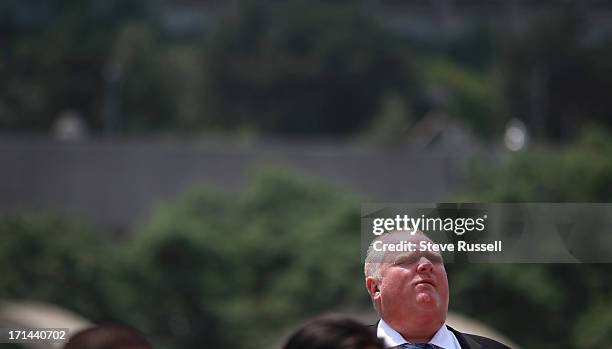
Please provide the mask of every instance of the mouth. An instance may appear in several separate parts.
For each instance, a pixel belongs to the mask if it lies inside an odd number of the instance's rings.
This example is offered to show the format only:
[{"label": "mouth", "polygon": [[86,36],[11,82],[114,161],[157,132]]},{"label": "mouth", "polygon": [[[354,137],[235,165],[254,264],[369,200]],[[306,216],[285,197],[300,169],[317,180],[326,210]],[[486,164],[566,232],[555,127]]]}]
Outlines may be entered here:
[{"label": "mouth", "polygon": [[431,287],[435,287],[435,285],[433,281],[429,280],[420,280],[415,283],[415,286],[421,284],[427,284],[433,286]]}]

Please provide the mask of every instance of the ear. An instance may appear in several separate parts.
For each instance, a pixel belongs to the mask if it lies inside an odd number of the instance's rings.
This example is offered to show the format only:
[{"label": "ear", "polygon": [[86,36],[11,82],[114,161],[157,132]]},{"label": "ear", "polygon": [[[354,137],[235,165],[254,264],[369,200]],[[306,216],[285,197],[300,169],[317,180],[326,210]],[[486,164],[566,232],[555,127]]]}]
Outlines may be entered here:
[{"label": "ear", "polygon": [[380,296],[380,283],[378,279],[371,277],[367,277],[366,280],[366,287],[372,299],[378,299]]}]

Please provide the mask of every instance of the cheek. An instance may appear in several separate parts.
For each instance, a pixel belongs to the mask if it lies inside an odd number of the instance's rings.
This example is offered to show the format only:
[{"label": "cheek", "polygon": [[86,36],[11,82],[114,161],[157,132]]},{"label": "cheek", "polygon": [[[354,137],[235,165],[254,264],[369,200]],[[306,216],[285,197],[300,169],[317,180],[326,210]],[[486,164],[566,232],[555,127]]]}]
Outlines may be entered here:
[{"label": "cheek", "polygon": [[449,290],[448,283],[444,283],[440,285],[439,290],[441,294],[448,296],[449,292]]},{"label": "cheek", "polygon": [[411,274],[408,270],[399,268],[389,272],[383,279],[382,289],[383,293],[393,295],[391,294],[405,293],[410,287]]},{"label": "cheek", "polygon": [[440,284],[439,291],[441,295],[446,296],[446,298],[448,298],[449,290],[448,281],[446,273],[443,268],[439,273],[438,275],[438,279],[441,283]]}]

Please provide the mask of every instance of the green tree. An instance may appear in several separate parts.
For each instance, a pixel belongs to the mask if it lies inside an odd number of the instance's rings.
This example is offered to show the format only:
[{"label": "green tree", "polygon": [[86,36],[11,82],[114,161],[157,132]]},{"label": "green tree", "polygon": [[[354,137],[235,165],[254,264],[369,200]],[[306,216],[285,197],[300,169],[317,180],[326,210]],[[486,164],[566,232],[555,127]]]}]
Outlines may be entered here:
[{"label": "green tree", "polygon": [[496,82],[489,71],[478,71],[456,64],[443,56],[432,56],[426,55],[418,61],[423,68],[421,72],[423,84],[429,89],[443,95],[440,101],[433,101],[434,107],[445,109],[454,119],[459,120],[465,124],[479,136],[483,139],[490,140],[501,133],[501,121],[499,115],[496,91]]},{"label": "green tree", "polygon": [[104,292],[104,279],[108,272],[106,258],[113,256],[111,249],[86,226],[48,215],[9,216],[3,215],[0,219],[0,236],[2,240],[0,247],[0,299],[45,301],[61,305],[92,320],[103,319],[111,316],[112,310]]},{"label": "green tree", "polygon": [[349,305],[367,304],[367,296],[361,287],[361,271],[359,248],[359,207],[356,198],[323,185],[288,174],[265,171],[256,177],[245,193],[236,196],[220,194],[205,188],[195,190],[186,196],[159,209],[150,223],[136,233],[126,247],[124,265],[128,266],[121,282],[125,288],[118,299],[120,313],[126,315],[130,322],[147,331],[163,347],[218,347],[257,348],[268,347],[278,339],[279,331],[311,315]]},{"label": "green tree", "polygon": [[200,61],[202,55],[201,49],[196,43],[189,41],[185,42],[170,40],[154,25],[145,21],[129,21],[119,28],[110,54],[108,66],[115,69],[116,85],[113,86],[119,106],[116,111],[117,122],[116,127],[117,131],[130,134],[176,132],[191,133],[202,127],[203,105],[200,95],[203,90],[203,73]]},{"label": "green tree", "polygon": [[612,86],[612,47],[606,35],[594,36],[585,19],[580,13],[580,6],[576,3],[568,3],[556,10],[536,20],[524,34],[512,36],[508,35],[502,41],[506,43],[502,48],[500,67],[502,103],[500,112],[511,117],[523,119],[534,136],[540,139],[564,140],[576,138],[582,127],[594,122],[607,126],[611,125],[609,115],[612,108],[612,103],[607,93]]},{"label": "green tree", "polygon": [[49,17],[42,20],[38,25],[23,29],[17,23],[21,6],[28,6],[19,2],[11,2],[4,17],[8,23],[3,29],[7,31],[9,37],[8,44],[0,57],[0,74],[3,78],[0,82],[0,127],[9,127],[17,129],[48,129],[60,111],[67,109],[75,109],[81,113],[92,128],[99,128],[102,124],[102,101],[104,86],[104,72],[109,50],[113,40],[114,30],[124,21],[140,14],[144,8],[141,1],[132,1],[128,2],[112,0],[104,2],[104,6],[98,6],[100,2],[86,1],[49,1]]},{"label": "green tree", "polygon": [[363,7],[352,1],[336,2],[294,0],[283,3],[269,4],[257,1],[245,1],[237,15],[226,19],[211,40],[205,62],[207,74],[207,116],[213,125],[226,129],[248,128],[261,133],[282,133],[307,135],[345,134],[364,129],[378,109],[380,97],[388,90],[403,88],[402,92],[409,95],[414,87],[415,78],[411,64],[410,53],[405,50],[396,36],[384,30],[369,16],[362,12]]}]

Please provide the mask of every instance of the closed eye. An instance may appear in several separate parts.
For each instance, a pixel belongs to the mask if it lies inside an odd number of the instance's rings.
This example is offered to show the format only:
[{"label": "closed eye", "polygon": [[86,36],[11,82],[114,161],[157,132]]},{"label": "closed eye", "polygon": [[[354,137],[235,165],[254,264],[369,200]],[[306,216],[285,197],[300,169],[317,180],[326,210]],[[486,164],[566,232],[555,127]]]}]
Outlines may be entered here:
[{"label": "closed eye", "polygon": [[444,261],[443,260],[441,255],[430,252],[429,252],[425,254],[425,257],[431,262],[435,264],[440,264]]},{"label": "closed eye", "polygon": [[418,261],[419,257],[418,253],[411,253],[409,254],[400,256],[395,260],[394,265],[410,265],[414,264]]},{"label": "closed eye", "polygon": [[414,251],[413,253],[407,254],[402,255],[395,259],[393,265],[412,265],[418,262],[421,257],[425,257],[433,264],[439,264],[443,263],[443,259],[441,255],[430,252],[423,252],[419,253]]}]

